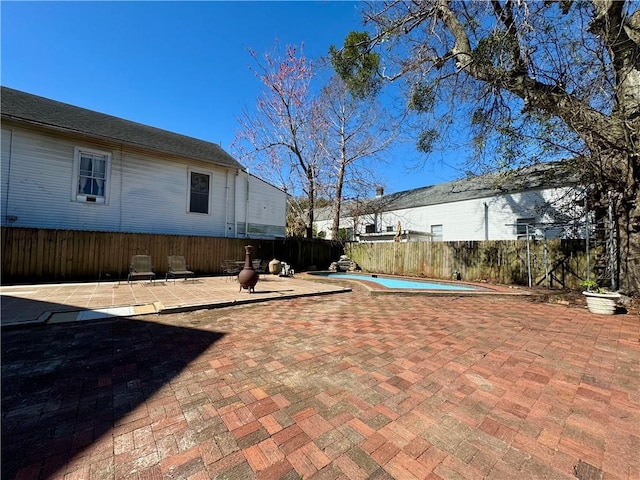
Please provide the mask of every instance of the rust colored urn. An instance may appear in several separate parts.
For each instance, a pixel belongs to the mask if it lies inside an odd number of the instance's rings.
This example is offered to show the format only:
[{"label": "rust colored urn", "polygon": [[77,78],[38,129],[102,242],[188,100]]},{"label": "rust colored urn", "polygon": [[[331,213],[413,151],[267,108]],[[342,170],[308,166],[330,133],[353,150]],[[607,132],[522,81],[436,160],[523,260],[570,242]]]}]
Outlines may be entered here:
[{"label": "rust colored urn", "polygon": [[252,262],[251,255],[251,251],[253,247],[250,244],[244,247],[246,252],[245,259],[245,263],[243,269],[239,273],[237,279],[240,285],[240,290],[245,289],[250,292],[248,293],[255,292],[255,286],[259,279],[259,275],[253,267]]}]

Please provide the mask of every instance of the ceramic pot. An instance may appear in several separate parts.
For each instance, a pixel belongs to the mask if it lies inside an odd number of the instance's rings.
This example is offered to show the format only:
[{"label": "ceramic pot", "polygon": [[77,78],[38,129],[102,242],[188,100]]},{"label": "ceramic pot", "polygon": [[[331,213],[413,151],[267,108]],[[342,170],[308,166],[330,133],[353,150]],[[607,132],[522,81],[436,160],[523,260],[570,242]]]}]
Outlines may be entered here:
[{"label": "ceramic pot", "polygon": [[583,294],[586,298],[587,306],[590,312],[598,314],[609,315],[613,315],[616,311],[617,303],[621,295],[615,292],[607,293],[597,293],[588,291],[584,291]]},{"label": "ceramic pot", "polygon": [[282,267],[281,262],[278,260],[274,258],[274,259],[270,261],[268,266],[269,270],[269,274],[270,273],[274,275],[279,275],[281,271]]}]

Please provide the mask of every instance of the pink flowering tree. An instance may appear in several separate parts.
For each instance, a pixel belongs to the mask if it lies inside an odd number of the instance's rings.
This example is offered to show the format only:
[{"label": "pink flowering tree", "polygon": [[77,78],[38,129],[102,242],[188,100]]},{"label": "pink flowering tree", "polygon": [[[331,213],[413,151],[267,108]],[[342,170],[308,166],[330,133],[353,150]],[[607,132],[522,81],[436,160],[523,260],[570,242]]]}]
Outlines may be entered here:
[{"label": "pink flowering tree", "polygon": [[[233,145],[234,152],[263,178],[279,186],[292,195],[294,215],[297,219],[303,219],[306,226],[306,236],[311,238],[321,157],[321,150],[315,142],[312,134],[313,122],[314,100],[310,87],[314,74],[312,62],[303,55],[303,46],[286,45],[284,53],[279,53],[277,43],[273,50],[261,56],[252,50],[248,50],[254,62],[250,68],[263,86],[253,111],[245,110],[239,119],[240,127]],[[295,198],[301,197],[307,201],[295,203]]]}]

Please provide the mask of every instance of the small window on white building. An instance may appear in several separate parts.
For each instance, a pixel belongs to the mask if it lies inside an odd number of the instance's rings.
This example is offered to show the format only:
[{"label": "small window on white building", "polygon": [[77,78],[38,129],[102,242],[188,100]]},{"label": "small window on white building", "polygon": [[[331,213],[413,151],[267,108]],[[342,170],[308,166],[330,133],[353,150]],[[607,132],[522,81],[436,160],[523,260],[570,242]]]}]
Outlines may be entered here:
[{"label": "small window on white building", "polygon": [[386,228],[386,232],[394,232],[394,226],[390,225],[387,225]]},{"label": "small window on white building", "polygon": [[210,184],[211,176],[208,174],[194,171],[190,171],[189,174],[190,178],[189,187],[189,212],[194,213],[198,213],[209,214]]},{"label": "small window on white building", "polygon": [[74,201],[100,204],[104,204],[108,203],[109,182],[110,178],[111,156],[109,153],[86,149],[76,147],[74,151],[74,175],[72,197]]},{"label": "small window on white building", "polygon": [[517,239],[527,239],[527,233],[530,237],[535,235],[535,227],[534,229],[535,218],[520,218],[516,220],[516,235]]},{"label": "small window on white building", "polygon": [[352,227],[348,227],[346,228],[340,228],[339,231],[338,239],[342,241],[350,241],[354,240],[354,232]]},{"label": "small window on white building", "polygon": [[443,226],[444,225],[441,224],[437,225],[431,225],[431,235],[432,241],[442,241],[443,239]]}]

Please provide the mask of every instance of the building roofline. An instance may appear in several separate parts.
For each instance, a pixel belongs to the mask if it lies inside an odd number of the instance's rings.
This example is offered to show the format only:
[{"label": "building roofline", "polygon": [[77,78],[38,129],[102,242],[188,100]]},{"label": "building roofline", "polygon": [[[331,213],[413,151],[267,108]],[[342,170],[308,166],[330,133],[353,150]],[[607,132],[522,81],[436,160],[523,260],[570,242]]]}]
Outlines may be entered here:
[{"label": "building roofline", "polygon": [[2,119],[60,132],[70,133],[118,143],[138,148],[153,150],[161,153],[200,160],[231,168],[246,170],[241,164],[217,144],[124,119],[2,86],[1,91]]},{"label": "building roofline", "polygon": [[[561,161],[538,164],[513,170],[502,174],[496,173],[474,176],[433,185],[368,198],[357,202],[360,208],[359,215],[363,215],[457,202],[492,197],[498,195],[513,194],[521,192],[579,185],[576,177],[571,175],[565,168],[567,162]],[[352,217],[350,207],[354,206],[356,202],[352,201],[343,205],[343,216]],[[316,220],[325,220],[324,215],[326,211],[330,212],[330,206],[316,211]]]}]

